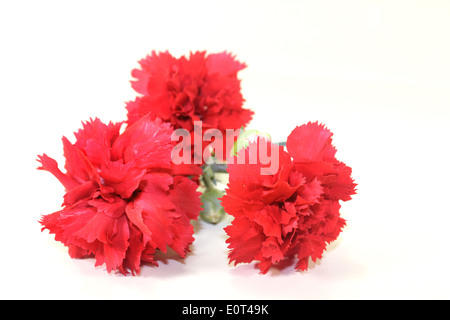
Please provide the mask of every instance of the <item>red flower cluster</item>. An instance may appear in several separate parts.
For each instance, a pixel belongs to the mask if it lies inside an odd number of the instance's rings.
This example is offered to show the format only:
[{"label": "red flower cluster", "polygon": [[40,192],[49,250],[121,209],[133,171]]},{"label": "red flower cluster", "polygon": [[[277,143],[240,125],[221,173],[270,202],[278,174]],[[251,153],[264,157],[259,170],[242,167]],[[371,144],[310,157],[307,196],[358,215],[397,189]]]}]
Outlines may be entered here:
[{"label": "red flower cluster", "polygon": [[[241,93],[240,81],[236,74],[247,66],[237,60],[227,52],[206,55],[206,52],[199,52],[191,53],[188,59],[184,56],[177,59],[167,52],[159,53],[153,53],[140,61],[140,69],[134,69],[131,74],[136,80],[132,82],[132,87],[141,95],[127,104],[128,116],[128,123],[132,124],[146,114],[150,113],[173,125],[174,129],[183,128],[190,132],[193,139],[195,134],[202,134],[208,129],[212,128],[220,130],[225,137],[225,129],[238,129],[245,125],[251,120],[253,112],[242,108],[244,100]],[[202,121],[202,133],[194,131],[194,121]]]},{"label": "red flower cluster", "polygon": [[[105,124],[96,119],[83,123],[83,128],[75,133],[76,142],[72,144],[65,136],[62,140],[65,160],[65,173],[60,170],[56,161],[45,154],[37,157],[41,165],[38,169],[50,171],[66,188],[62,210],[41,217],[42,230],[46,229],[69,249],[69,255],[74,258],[92,257],[96,258],[96,266],[105,264],[107,271],[138,274],[142,263],[157,265],[154,256],[157,249],[165,253],[169,247],[184,258],[194,238],[191,220],[197,218],[202,207],[197,182],[203,170],[196,165],[175,165],[171,155],[177,143],[170,141],[175,129],[184,129],[190,136],[186,144],[202,141],[201,155],[198,144],[190,149],[197,164],[205,160],[204,148],[210,144],[203,137],[209,128],[227,138],[227,129],[240,129],[251,120],[253,112],[242,108],[244,102],[237,73],[246,67],[227,52],[206,55],[205,51],[192,53],[187,57],[175,58],[167,52],[153,53],[139,62],[141,67],[132,71],[132,87],[141,95],[127,104],[127,127],[121,132],[123,122]],[[350,200],[356,186],[351,177],[352,169],[336,159],[331,132],[316,122],[295,128],[287,139],[286,150],[261,138],[237,154],[239,158],[259,159],[254,153],[262,140],[265,150],[276,150],[279,171],[271,175],[263,175],[267,162],[261,159],[254,164],[242,164],[238,161],[228,164],[229,182],[222,204],[226,212],[235,217],[231,225],[225,228],[228,235],[229,259],[237,263],[259,261],[260,273],[266,273],[272,265],[298,258],[297,269],[306,270],[310,258],[314,261],[321,258],[327,244],[336,239],[345,225],[345,220],[340,217],[340,201]],[[201,122],[200,131],[195,124]],[[223,147],[224,155],[230,151]]]},{"label": "red flower cluster", "polygon": [[[266,273],[271,266],[297,257],[296,269],[307,270],[309,257],[314,261],[321,258],[327,244],[336,239],[345,225],[345,220],[339,216],[340,207],[339,200],[350,200],[356,186],[351,177],[351,168],[335,158],[336,149],[332,145],[332,133],[322,125],[310,122],[293,130],[286,142],[287,152],[280,146],[270,145],[274,148],[279,148],[279,171],[274,175],[261,175],[261,164],[232,164],[228,165],[229,183],[222,201],[225,211],[235,217],[231,225],[225,228],[229,237],[227,241],[231,250],[229,254],[230,262],[241,263],[249,263],[255,260],[259,261],[260,273]],[[238,157],[249,156],[250,150],[255,150],[250,147],[238,153]]]},{"label": "red flower cluster", "polygon": [[38,158],[42,165],[39,169],[46,170],[53,174],[64,186],[66,191],[62,210],[42,217],[40,223],[54,235],[56,240],[68,246],[70,256],[74,258],[95,257],[97,265],[106,264],[107,271],[117,270],[126,275],[130,269],[132,274],[139,273],[141,263],[157,264],[153,255],[157,249],[166,252],[168,245],[183,258],[189,250],[189,246],[193,241],[193,228],[189,220],[196,219],[200,211],[200,201],[197,184],[179,173],[188,174],[199,174],[198,167],[174,167],[171,161],[171,153],[173,146],[171,139],[172,129],[170,125],[159,120],[151,120],[147,117],[143,117],[120,133],[121,123],[107,125],[96,119],[83,124],[83,128],[75,134],[77,143],[73,144],[63,136],[63,141],[66,173],[61,172],[56,161],[44,154]]}]

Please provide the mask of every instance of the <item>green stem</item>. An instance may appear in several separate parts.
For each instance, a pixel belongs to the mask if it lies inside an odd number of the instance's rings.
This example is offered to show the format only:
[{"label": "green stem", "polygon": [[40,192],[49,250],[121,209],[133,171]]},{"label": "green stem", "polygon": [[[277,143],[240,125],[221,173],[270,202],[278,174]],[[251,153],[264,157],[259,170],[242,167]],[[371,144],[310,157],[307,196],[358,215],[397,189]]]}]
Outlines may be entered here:
[{"label": "green stem", "polygon": [[[225,216],[225,212],[221,204],[220,198],[224,195],[224,191],[219,190],[215,185],[214,173],[215,173],[213,168],[210,164],[203,167],[203,171],[202,180],[206,188],[201,197],[202,205],[203,209],[200,213],[200,217],[205,221],[212,224],[216,224],[222,220]],[[223,167],[215,167],[221,170],[223,170]]]}]

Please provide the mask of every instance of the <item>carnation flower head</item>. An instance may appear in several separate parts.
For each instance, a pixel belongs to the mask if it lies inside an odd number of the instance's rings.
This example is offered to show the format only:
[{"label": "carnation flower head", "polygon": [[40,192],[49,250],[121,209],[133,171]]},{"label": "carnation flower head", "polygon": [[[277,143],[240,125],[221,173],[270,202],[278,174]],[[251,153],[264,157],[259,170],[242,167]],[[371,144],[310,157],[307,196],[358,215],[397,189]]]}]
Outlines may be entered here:
[{"label": "carnation flower head", "polygon": [[189,179],[187,175],[198,175],[199,168],[192,166],[174,166],[171,161],[171,151],[174,145],[170,138],[173,130],[169,124],[157,119],[153,120],[147,115],[120,132],[123,123],[114,123],[104,124],[98,119],[91,120],[83,124],[83,128],[75,133],[76,141],[73,145],[67,138],[63,137],[65,164],[65,174],[60,170],[56,161],[45,154],[37,157],[41,165],[38,169],[49,171],[62,183],[66,190],[62,210],[41,217],[42,230],[46,229],[67,247],[72,258],[95,257],[96,266],[105,264],[108,272],[115,270],[127,275],[129,269],[133,275],[140,272],[141,263],[157,264],[153,257],[156,250],[167,251],[168,246],[182,257],[185,257],[193,240],[193,228],[189,220],[196,219],[200,211],[200,195],[197,191],[197,184]]},{"label": "carnation flower head", "polygon": [[[267,144],[266,148],[279,148],[279,168],[277,174],[267,175],[261,174],[262,165],[259,161],[255,164],[240,164],[236,161],[228,165],[229,179],[225,195],[222,199],[222,204],[226,212],[234,217],[233,221],[225,230],[229,237],[227,241],[230,249],[229,256],[230,262],[243,263],[258,261],[261,273],[265,273],[274,265],[297,259],[296,269],[307,270],[310,257],[314,261],[321,258],[327,245],[338,237],[346,222],[340,215],[340,200],[348,201],[355,192],[356,185],[351,177],[351,168],[335,158],[336,149],[332,144],[332,133],[320,123],[309,123],[294,129],[287,139],[286,146],[287,151],[281,146],[273,145],[270,141],[259,138],[254,144]],[[249,147],[240,151],[237,156],[249,158],[253,148],[251,143]]]},{"label": "carnation flower head", "polygon": [[[225,52],[206,55],[206,51],[190,53],[189,57],[182,56],[177,59],[168,52],[153,53],[140,61],[140,68],[132,70],[132,76],[136,79],[132,82],[132,86],[140,95],[135,100],[127,103],[127,120],[130,125],[150,112],[163,120],[172,124],[175,130],[181,128],[192,133],[192,141],[194,141],[194,135],[202,134],[209,129],[219,129],[225,137],[225,129],[238,129],[245,126],[251,119],[253,112],[242,107],[244,102],[241,92],[240,81],[236,74],[247,66],[243,63],[239,62],[229,53]],[[194,128],[194,121],[202,121],[202,132],[197,132]],[[204,143],[202,150],[206,147]]]}]

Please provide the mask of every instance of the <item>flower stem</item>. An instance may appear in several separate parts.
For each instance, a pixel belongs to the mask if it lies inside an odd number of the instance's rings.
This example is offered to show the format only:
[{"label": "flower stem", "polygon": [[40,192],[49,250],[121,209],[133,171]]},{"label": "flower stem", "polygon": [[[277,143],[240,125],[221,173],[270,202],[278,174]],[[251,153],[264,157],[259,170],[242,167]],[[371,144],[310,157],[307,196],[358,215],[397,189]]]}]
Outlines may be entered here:
[{"label": "flower stem", "polygon": [[[216,224],[222,220],[225,216],[225,212],[221,204],[220,198],[226,193],[220,190],[216,187],[216,182],[214,178],[214,174],[215,172],[212,165],[205,165],[203,171],[202,180],[206,188],[201,197],[201,200],[203,209],[200,213],[200,217],[205,221],[209,223]],[[224,166],[216,166],[215,168],[221,172],[224,170]],[[226,173],[226,166],[225,171]]]}]

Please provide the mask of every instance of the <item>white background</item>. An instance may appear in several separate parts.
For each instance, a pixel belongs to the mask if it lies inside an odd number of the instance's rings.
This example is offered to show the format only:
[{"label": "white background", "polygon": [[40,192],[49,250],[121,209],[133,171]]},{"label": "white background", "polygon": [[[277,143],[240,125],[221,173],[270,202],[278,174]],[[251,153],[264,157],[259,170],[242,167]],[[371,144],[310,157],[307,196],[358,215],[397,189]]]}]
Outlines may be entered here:
[{"label": "white background", "polygon": [[[0,138],[0,215],[0,298],[8,299],[366,299],[450,299],[449,253],[450,203],[450,147],[450,1],[444,1],[160,1],[16,1],[0,1],[0,99],[1,115]],[[124,102],[136,97],[128,82],[138,61],[153,50],[167,50],[176,56],[199,50],[211,52],[230,51],[249,66],[239,74],[247,107],[256,111],[250,127],[268,132],[280,142],[298,125],[317,119],[333,130],[339,158],[353,168],[359,192],[352,200],[343,204],[342,213],[348,225],[320,262],[301,274],[291,268],[260,275],[253,265],[228,266],[224,231],[229,219],[216,226],[198,223],[192,253],[184,260],[162,259],[159,268],[143,267],[140,276],[130,277],[107,273],[104,267],[94,268],[94,260],[71,260],[65,247],[53,240],[53,236],[40,231],[39,216],[59,210],[63,194],[62,185],[47,172],[37,171],[36,156],[45,152],[63,164],[61,137],[65,134],[72,142],[74,133],[88,117],[100,117],[104,122],[125,120]]]}]

